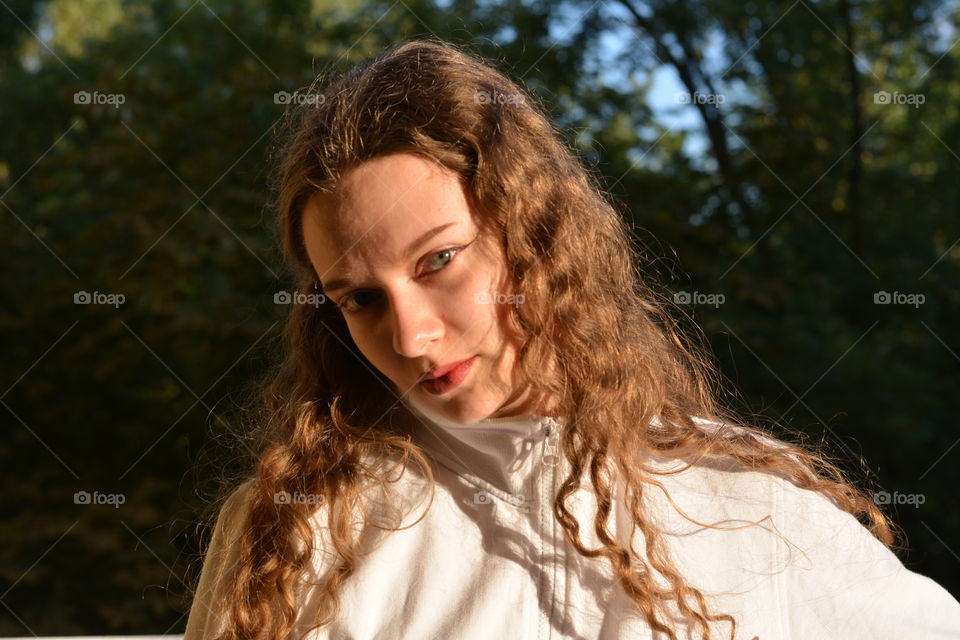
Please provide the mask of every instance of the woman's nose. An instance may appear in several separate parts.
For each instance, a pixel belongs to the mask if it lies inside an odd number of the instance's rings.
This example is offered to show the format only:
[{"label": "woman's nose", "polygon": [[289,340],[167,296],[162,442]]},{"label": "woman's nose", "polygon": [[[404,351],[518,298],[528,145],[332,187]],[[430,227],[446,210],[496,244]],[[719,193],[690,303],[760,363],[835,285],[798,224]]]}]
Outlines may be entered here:
[{"label": "woman's nose", "polygon": [[442,337],[443,323],[433,302],[426,297],[407,294],[392,297],[390,302],[393,325],[393,345],[396,352],[405,357],[414,358],[422,356],[432,342]]}]

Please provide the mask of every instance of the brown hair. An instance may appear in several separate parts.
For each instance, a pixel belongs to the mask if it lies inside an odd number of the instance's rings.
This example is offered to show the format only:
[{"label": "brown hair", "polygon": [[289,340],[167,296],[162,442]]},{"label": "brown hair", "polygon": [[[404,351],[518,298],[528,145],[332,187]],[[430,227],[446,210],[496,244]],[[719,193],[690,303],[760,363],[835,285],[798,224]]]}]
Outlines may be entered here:
[{"label": "brown hair", "polygon": [[[732,460],[748,469],[781,474],[799,487],[821,492],[862,521],[886,546],[894,543],[894,527],[866,492],[853,486],[827,457],[767,435],[719,405],[719,375],[702,348],[677,328],[666,299],[639,271],[628,228],[597,186],[599,182],[569,150],[533,98],[499,71],[445,42],[422,40],[403,43],[342,75],[322,89],[320,77],[293,110],[275,178],[281,243],[299,291],[312,290],[318,278],[307,256],[300,226],[305,203],[315,193],[332,191],[346,171],[367,160],[390,152],[413,151],[459,174],[477,218],[502,241],[511,283],[525,304],[507,306],[524,335],[517,366],[538,392],[557,395],[566,424],[559,445],[571,469],[554,500],[553,511],[571,544],[584,556],[607,558],[623,588],[651,628],[677,639],[666,603],[671,602],[710,639],[710,620],[737,624],[733,616],[711,612],[703,593],[687,584],[671,560],[662,537],[640,500],[645,485],[658,485],[647,456]],[[278,510],[274,495],[281,491],[323,495],[332,567],[316,584],[324,604],[314,626],[329,624],[339,613],[338,590],[359,566],[359,535],[350,524],[371,482],[385,482],[385,472],[372,460],[414,460],[434,486],[426,454],[408,438],[409,411],[383,388],[390,382],[367,363],[350,338],[344,319],[333,304],[293,304],[286,327],[285,359],[265,393],[268,409],[267,438],[252,479],[235,572],[228,587],[226,627],[219,639],[282,638],[294,627],[300,582],[313,554],[315,504],[289,504]],[[614,539],[607,526],[617,484],[622,484],[629,514],[646,539],[646,561]],[[598,507],[593,523],[578,523],[565,502],[580,486],[585,472]],[[590,526],[604,546],[589,550],[580,540],[580,526]],[[549,358],[556,358],[555,377],[539,375]],[[653,580],[651,568],[667,579],[667,588]],[[713,421],[720,429],[705,429],[696,417]]]}]

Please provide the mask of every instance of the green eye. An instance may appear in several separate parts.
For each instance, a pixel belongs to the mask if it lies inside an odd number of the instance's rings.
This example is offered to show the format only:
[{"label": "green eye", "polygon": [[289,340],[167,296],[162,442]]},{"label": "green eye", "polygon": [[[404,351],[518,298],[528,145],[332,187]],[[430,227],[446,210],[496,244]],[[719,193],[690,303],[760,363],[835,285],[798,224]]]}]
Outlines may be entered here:
[{"label": "green eye", "polygon": [[[364,302],[364,296],[373,296],[374,302],[379,292],[371,290],[358,290],[345,295],[336,305],[345,313],[349,314],[362,312],[370,306],[372,302]],[[441,270],[450,264],[455,254],[469,246],[473,241],[468,244],[449,248],[432,254],[426,262],[426,275],[430,275]]]},{"label": "green eye", "polygon": [[427,261],[430,265],[432,260],[440,256],[448,256],[446,260],[439,264],[432,262],[432,265],[441,268],[447,265],[452,258],[452,254],[454,253],[455,249],[447,249],[434,254],[431,257],[431,261]]}]

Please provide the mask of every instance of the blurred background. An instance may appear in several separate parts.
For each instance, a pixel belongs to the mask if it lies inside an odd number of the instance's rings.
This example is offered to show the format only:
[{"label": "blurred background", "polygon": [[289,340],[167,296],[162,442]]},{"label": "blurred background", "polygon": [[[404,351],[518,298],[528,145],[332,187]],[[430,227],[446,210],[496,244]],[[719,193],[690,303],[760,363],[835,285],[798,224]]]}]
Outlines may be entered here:
[{"label": "blurred background", "polygon": [[349,66],[402,39],[433,34],[481,53],[535,94],[632,224],[649,273],[662,278],[690,326],[699,325],[740,397],[730,400],[825,444],[903,527],[910,550],[899,555],[908,566],[960,594],[960,436],[954,407],[960,388],[960,87],[957,2],[858,0],[755,2],[739,0],[378,1],[203,0],[0,0],[0,218],[3,334],[0,562],[0,636],[183,632],[197,557],[210,532],[197,524],[216,491],[218,473],[242,466],[243,447],[234,440],[258,378],[279,355],[281,322],[288,308],[274,297],[290,286],[274,243],[267,188],[272,145],[286,107],[322,68]]}]

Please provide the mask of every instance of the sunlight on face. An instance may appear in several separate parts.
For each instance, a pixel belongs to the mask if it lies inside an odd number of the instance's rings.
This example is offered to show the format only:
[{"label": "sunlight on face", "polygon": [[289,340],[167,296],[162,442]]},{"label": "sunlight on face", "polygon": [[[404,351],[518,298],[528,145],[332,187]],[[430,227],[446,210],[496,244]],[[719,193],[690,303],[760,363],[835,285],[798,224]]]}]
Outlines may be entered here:
[{"label": "sunlight on face", "polygon": [[[480,232],[473,219],[466,195],[456,174],[420,156],[408,153],[396,153],[372,159],[344,174],[338,194],[316,194],[303,211],[303,233],[307,252],[328,298],[340,307],[355,344],[368,361],[394,383],[396,393],[406,393],[454,421],[469,424],[488,417],[505,417],[529,412],[527,393],[521,393],[512,373],[518,346],[516,335],[508,330],[505,309],[497,302],[505,299],[505,258],[498,243]],[[418,380],[429,369],[474,358],[465,378],[453,389],[431,391]]]}]

